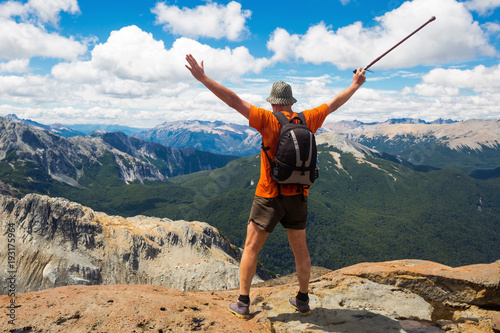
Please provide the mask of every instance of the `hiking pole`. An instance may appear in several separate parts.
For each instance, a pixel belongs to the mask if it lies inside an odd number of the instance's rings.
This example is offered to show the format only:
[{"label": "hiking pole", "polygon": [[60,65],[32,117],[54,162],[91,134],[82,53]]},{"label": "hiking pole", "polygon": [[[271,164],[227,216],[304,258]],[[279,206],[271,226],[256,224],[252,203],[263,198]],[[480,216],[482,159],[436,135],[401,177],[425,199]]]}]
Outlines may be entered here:
[{"label": "hiking pole", "polygon": [[[435,15],[434,17],[433,15],[429,20],[402,40],[387,51],[383,54],[377,58],[364,68],[365,72],[367,70],[373,65],[377,62],[394,49],[405,41],[424,27],[428,24],[436,19]],[[357,71],[358,70],[354,70],[353,73],[356,73]]]}]

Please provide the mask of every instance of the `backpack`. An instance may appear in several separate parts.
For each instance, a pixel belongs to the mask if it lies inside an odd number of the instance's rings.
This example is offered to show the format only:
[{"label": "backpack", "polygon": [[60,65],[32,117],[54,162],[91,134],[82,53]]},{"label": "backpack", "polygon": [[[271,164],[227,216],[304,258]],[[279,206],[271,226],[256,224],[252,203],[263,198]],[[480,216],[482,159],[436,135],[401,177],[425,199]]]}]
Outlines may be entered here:
[{"label": "backpack", "polygon": [[[262,143],[262,148],[266,155],[271,167],[271,177],[279,184],[293,184],[309,186],[318,178],[317,157],[317,148],[314,134],[307,126],[305,116],[301,113],[290,120],[281,112],[272,113],[281,124],[280,132],[275,154],[275,161],[272,162],[267,152],[271,148],[265,147]],[[298,119],[299,123],[293,122]]]}]

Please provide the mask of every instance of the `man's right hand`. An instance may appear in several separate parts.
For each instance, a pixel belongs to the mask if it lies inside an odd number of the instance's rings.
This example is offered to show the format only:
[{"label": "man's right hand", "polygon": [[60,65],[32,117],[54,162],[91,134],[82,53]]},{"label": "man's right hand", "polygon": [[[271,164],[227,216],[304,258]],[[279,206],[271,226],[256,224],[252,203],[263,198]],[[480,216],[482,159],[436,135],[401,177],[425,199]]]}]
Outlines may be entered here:
[{"label": "man's right hand", "polygon": [[365,70],[361,68],[358,68],[353,76],[353,83],[359,86],[363,85],[364,81],[365,83],[366,78],[364,74],[365,74]]},{"label": "man's right hand", "polygon": [[203,60],[200,65],[199,65],[195,58],[190,54],[186,54],[186,60],[190,66],[186,65],[185,65],[188,70],[190,71],[194,78],[198,80],[198,81],[202,81],[202,80],[205,76],[203,64]]}]

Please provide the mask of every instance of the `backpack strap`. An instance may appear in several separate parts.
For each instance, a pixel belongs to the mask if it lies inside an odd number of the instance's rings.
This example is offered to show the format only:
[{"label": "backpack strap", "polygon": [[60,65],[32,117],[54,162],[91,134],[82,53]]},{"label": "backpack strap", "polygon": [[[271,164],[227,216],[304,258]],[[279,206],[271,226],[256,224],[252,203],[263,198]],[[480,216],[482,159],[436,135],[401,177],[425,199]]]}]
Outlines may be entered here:
[{"label": "backpack strap", "polygon": [[[271,167],[271,170],[274,169],[275,165],[276,165],[275,162],[272,161],[267,152],[271,148],[268,146],[264,146],[263,142],[262,140],[261,147],[266,156],[269,163]],[[279,183],[277,183],[278,187],[278,196],[281,197],[281,187]]]},{"label": "backpack strap", "polygon": [[299,119],[302,125],[307,126],[307,123],[304,114],[301,112],[297,114],[297,116],[289,120],[283,113],[279,112],[273,112],[273,114],[280,123],[283,126],[288,123],[292,122],[295,119]]},{"label": "backpack strap", "polygon": [[297,116],[301,121],[302,124],[307,127],[307,123],[305,117],[305,115],[301,112],[297,114]]},{"label": "backpack strap", "polygon": [[282,113],[280,112],[273,112],[273,114],[275,117],[280,123],[283,126],[291,121]]},{"label": "backpack strap", "polygon": [[[283,126],[291,121],[282,113],[280,112],[273,112],[272,114],[274,115],[276,119],[280,122],[281,126]],[[272,162],[267,152],[270,148],[271,147],[265,146],[264,145],[262,140],[261,146],[272,168],[274,166],[274,162]]]}]

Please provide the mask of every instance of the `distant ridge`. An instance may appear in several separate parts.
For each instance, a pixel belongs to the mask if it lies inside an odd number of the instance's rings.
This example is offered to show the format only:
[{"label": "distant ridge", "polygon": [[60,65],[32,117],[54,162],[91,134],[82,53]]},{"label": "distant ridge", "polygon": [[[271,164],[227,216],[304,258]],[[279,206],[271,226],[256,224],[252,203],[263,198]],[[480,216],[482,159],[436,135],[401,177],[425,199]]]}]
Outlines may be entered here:
[{"label": "distant ridge", "polygon": [[468,120],[458,122],[440,119],[430,123],[412,119],[395,119],[380,123],[367,125],[355,121],[350,127],[345,123],[341,126],[337,123],[324,125],[324,129],[338,133],[354,141],[376,150],[399,156],[416,165],[429,165],[439,168],[457,168],[467,173],[473,172],[477,169],[494,169],[500,167],[500,120]]},{"label": "distant ridge", "polygon": [[395,119],[390,119],[384,122],[384,123],[395,124],[448,124],[452,123],[459,122],[454,120],[448,119],[442,119],[442,118],[429,122],[424,120],[411,118],[393,118]]},{"label": "distant ridge", "polygon": [[260,149],[261,136],[256,130],[248,126],[226,123],[219,121],[212,122],[194,120],[196,121],[185,121],[167,122],[159,125],[151,129],[140,133],[134,134],[135,137],[145,140],[159,143],[168,146],[178,148],[190,147],[201,150],[219,154],[241,156],[249,156],[258,153]]},{"label": "distant ridge", "polygon": [[56,134],[67,138],[80,135],[84,135],[84,134],[65,125],[60,124],[46,125],[27,119],[22,119],[18,118],[16,114],[8,114],[5,118],[12,121],[21,123],[41,129],[49,131]]},{"label": "distant ridge", "polygon": [[119,125],[95,124],[75,124],[71,125],[66,125],[73,129],[86,135],[96,131],[105,132],[121,132],[127,135],[131,135],[147,130],[144,128],[139,128],[127,126]]},{"label": "distant ridge", "polygon": [[390,119],[383,123],[367,124],[358,122],[354,122],[355,126],[346,126],[342,129],[335,123],[330,123],[323,126],[327,130],[334,131],[345,136],[354,141],[363,143],[368,146],[372,146],[363,141],[370,139],[382,140],[385,142],[391,140],[397,141],[403,139],[408,142],[412,138],[417,141],[433,141],[444,144],[452,149],[456,149],[462,147],[467,147],[473,149],[478,149],[482,146],[494,147],[500,144],[500,120],[476,120],[456,121],[439,119],[432,122],[426,122],[422,120],[410,119],[403,118],[401,119]]}]

